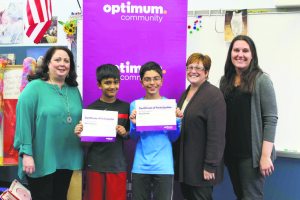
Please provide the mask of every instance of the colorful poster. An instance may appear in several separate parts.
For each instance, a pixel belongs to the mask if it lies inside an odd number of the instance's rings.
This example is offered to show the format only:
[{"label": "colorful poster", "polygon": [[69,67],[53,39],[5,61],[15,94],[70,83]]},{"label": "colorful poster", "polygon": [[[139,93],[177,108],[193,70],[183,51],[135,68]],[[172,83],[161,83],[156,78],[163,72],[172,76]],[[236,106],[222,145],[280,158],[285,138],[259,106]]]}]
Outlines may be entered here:
[{"label": "colorful poster", "polygon": [[0,36],[1,34],[0,41],[0,45],[3,44],[14,44],[21,43],[23,40],[23,35],[24,31],[23,26],[24,28],[23,18],[23,14],[22,10],[23,6],[23,2],[21,1],[9,0],[0,0]]},{"label": "colorful poster", "polygon": [[3,140],[3,161],[2,165],[16,165],[18,162],[18,152],[13,148],[13,144],[15,132],[16,118],[16,107],[18,99],[20,92],[20,85],[21,81],[22,69],[20,66],[15,66],[11,68],[7,68],[4,72],[3,81],[4,82],[3,87],[3,124],[2,128]]},{"label": "colorful poster", "polygon": [[3,147],[3,164],[6,165],[17,165],[18,161],[18,152],[14,149],[13,144],[15,131],[16,119],[16,105],[18,100],[16,99],[4,99],[4,106],[3,111],[4,115],[3,126],[3,142],[4,140]]},{"label": "colorful poster", "polygon": [[118,66],[121,72],[121,83],[118,97],[123,100],[130,101],[144,96],[144,91],[139,81],[139,70],[142,65],[149,61],[154,61],[160,64],[164,72],[164,83],[161,89],[161,95],[171,98],[178,99],[185,88],[185,75],[186,41],[187,7],[187,1],[183,0],[179,1],[166,0],[146,1],[137,0],[133,1],[115,0],[116,1],[102,0],[91,0],[84,3],[83,30],[83,97],[85,106],[89,104],[99,97],[102,91],[98,90],[95,72],[98,65],[109,63],[114,64]]}]

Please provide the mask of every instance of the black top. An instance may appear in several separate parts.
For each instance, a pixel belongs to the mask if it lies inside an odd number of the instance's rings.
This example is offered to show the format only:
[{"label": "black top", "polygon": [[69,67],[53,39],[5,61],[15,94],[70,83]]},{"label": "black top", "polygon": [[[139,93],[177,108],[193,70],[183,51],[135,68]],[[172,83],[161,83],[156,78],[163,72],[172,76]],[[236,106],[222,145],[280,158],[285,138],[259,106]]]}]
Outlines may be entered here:
[{"label": "black top", "polygon": [[[124,138],[118,135],[117,136],[115,142],[105,142],[107,143],[99,142],[94,142],[89,148],[87,154],[86,169],[95,171],[100,172],[127,172],[127,167],[126,160],[124,150]],[[128,132],[129,128],[129,104],[125,102],[121,101],[117,99],[114,103],[108,103],[98,100],[93,103],[89,105],[87,109],[101,110],[118,111],[118,125],[121,125],[125,127]]]},{"label": "black top", "polygon": [[247,158],[252,157],[251,152],[252,152],[251,143],[251,94],[243,92],[237,87],[230,93],[226,99],[227,109],[227,116],[226,137],[225,158]]}]

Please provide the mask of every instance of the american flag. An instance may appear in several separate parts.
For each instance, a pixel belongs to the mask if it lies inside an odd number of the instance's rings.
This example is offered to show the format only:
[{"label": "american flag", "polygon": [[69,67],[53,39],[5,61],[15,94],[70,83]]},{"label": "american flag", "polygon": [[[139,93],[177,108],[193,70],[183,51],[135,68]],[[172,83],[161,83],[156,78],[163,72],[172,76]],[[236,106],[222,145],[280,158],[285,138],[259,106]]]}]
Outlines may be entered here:
[{"label": "american flag", "polygon": [[36,43],[39,43],[43,36],[50,26],[51,25],[52,11],[52,5],[51,0],[27,0],[26,10],[27,14],[27,20],[25,20],[25,31],[27,36]]}]

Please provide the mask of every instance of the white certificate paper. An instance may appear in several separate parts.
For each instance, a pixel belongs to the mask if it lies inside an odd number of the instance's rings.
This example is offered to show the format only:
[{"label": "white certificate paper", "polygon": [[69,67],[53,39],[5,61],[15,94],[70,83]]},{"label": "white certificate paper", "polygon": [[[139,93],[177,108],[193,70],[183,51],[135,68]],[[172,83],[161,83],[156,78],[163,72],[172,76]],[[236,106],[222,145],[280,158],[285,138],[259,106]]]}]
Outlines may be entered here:
[{"label": "white certificate paper", "polygon": [[83,131],[81,134],[81,141],[90,142],[114,142],[116,137],[116,128],[118,121],[118,112],[116,111],[90,110],[92,109],[83,109],[82,111],[82,115]]},{"label": "white certificate paper", "polygon": [[172,130],[176,130],[176,103],[175,99],[162,99],[158,100],[137,100],[136,103],[136,127],[137,131],[151,131]]}]

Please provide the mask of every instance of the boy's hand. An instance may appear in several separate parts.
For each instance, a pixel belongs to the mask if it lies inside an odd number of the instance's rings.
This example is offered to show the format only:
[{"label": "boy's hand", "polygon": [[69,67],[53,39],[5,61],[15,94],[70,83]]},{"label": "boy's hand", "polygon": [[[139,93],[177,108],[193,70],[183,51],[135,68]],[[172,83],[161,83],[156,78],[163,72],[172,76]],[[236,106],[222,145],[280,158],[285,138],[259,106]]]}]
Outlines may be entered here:
[{"label": "boy's hand", "polygon": [[127,131],[126,130],[123,126],[119,125],[118,124],[116,128],[117,134],[121,135],[119,136],[123,136],[123,137],[127,135]]},{"label": "boy's hand", "polygon": [[211,181],[209,180],[214,180],[215,178],[215,173],[212,173],[205,170],[203,170],[203,172],[204,180]]},{"label": "boy's hand", "polygon": [[82,121],[78,121],[80,122],[75,126],[74,132],[79,138],[80,136],[80,135],[83,130],[83,126]]},{"label": "boy's hand", "polygon": [[129,117],[129,118],[133,124],[136,124],[136,110],[133,110]]},{"label": "boy's hand", "polygon": [[177,106],[176,111],[176,117],[178,118],[182,118],[183,117],[183,113]]}]

